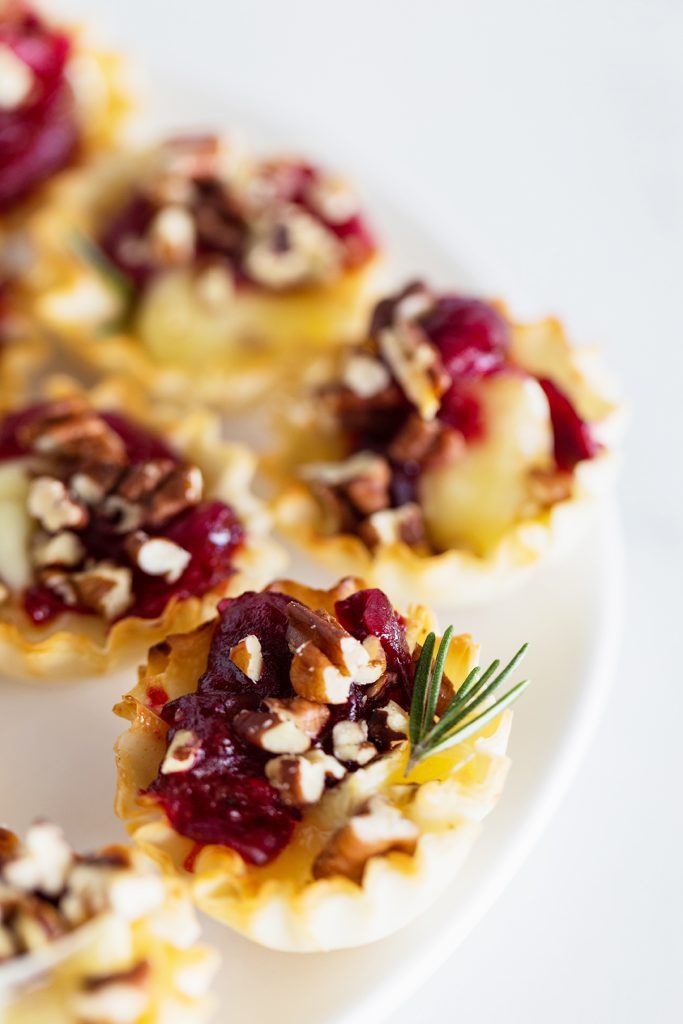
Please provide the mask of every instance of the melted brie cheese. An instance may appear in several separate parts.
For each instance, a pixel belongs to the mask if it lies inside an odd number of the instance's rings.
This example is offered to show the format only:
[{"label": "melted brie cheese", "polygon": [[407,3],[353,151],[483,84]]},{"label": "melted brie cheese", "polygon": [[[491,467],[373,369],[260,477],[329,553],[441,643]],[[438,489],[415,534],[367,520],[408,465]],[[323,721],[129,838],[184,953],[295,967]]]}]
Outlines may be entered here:
[{"label": "melted brie cheese", "polygon": [[24,465],[17,460],[4,464],[0,464],[0,522],[3,526],[0,530],[0,579],[12,590],[19,590],[28,585],[31,575],[28,548],[32,525],[27,511],[28,479]]},{"label": "melted brie cheese", "polygon": [[552,466],[552,430],[547,400],[538,381],[520,376],[500,375],[483,380],[477,392],[485,428],[484,437],[468,443],[465,453],[454,464],[425,472],[421,478],[419,495],[430,538],[437,549],[466,548],[484,555],[520,517],[528,499],[527,481],[530,470]]}]

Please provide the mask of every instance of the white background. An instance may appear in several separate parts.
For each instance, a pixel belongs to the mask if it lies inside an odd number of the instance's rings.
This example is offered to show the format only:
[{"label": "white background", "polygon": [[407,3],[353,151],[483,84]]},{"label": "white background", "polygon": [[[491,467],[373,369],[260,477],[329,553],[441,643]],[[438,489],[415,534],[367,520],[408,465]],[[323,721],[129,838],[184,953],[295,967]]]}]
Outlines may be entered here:
[{"label": "white background", "polygon": [[555,312],[567,320],[577,340],[602,343],[633,407],[621,492],[628,548],[628,612],[622,658],[610,705],[592,747],[556,819],[503,897],[449,963],[393,1019],[396,1024],[432,1019],[535,1024],[587,1022],[679,1022],[683,1016],[683,798],[683,678],[676,662],[682,618],[683,458],[681,287],[683,253],[683,5],[675,0],[576,0],[559,3],[523,0],[248,0],[70,0],[59,7],[98,19],[105,34],[144,62],[221,90],[232,107],[252,106],[309,133],[312,147],[365,169],[436,230],[494,294],[505,295],[517,315]]}]

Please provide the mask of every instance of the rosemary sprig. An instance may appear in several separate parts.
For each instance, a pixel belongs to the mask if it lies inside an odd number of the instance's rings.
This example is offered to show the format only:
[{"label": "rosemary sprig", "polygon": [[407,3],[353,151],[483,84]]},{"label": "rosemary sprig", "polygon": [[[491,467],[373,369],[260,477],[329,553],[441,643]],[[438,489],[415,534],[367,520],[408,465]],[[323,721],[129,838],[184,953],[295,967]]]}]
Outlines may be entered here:
[{"label": "rosemary sprig", "polygon": [[461,684],[440,718],[436,719],[436,708],[447,655],[453,633],[453,627],[449,626],[444,633],[434,660],[433,655],[436,642],[435,633],[430,633],[425,639],[415,673],[409,723],[410,754],[407,767],[408,772],[422,760],[458,744],[480,729],[519,697],[529,684],[529,680],[524,680],[514,686],[504,695],[474,717],[473,712],[488,700],[517,666],[526,652],[528,645],[524,644],[505,667],[499,671],[500,661],[496,660],[482,673],[480,667],[475,667]]}]

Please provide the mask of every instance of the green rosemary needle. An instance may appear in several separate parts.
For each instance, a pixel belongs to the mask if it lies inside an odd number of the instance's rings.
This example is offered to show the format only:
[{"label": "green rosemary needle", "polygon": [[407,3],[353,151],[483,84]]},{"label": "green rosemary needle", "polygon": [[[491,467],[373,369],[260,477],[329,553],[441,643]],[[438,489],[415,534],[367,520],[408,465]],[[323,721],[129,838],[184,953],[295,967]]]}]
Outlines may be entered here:
[{"label": "green rosemary needle", "polygon": [[[453,633],[453,627],[449,626],[442,637],[435,660],[433,656],[437,638],[431,632],[425,639],[415,671],[409,723],[410,754],[407,767],[408,772],[424,759],[458,744],[479,730],[519,697],[529,684],[529,680],[523,680],[490,705],[490,698],[517,666],[524,656],[528,645],[524,644],[505,667],[499,671],[500,661],[496,660],[482,673],[480,667],[475,667],[461,684],[441,716],[436,719],[436,708],[447,655]],[[483,704],[483,710],[472,718],[474,712]]]}]

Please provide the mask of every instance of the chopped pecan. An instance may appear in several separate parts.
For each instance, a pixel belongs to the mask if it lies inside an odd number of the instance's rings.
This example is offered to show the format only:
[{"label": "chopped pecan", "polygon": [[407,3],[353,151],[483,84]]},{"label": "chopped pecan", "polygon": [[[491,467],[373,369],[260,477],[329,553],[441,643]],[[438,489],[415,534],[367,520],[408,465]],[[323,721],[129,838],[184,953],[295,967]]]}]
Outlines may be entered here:
[{"label": "chopped pecan", "polygon": [[49,532],[56,532],[69,527],[83,527],[89,519],[87,509],[77,501],[73,500],[63,482],[53,477],[39,476],[32,480],[28,491],[27,507],[30,515],[34,518]]},{"label": "chopped pecan", "polygon": [[160,768],[161,774],[171,774],[188,772],[199,761],[202,755],[201,742],[194,732],[182,728],[175,733],[167,749],[166,754]]},{"label": "chopped pecan", "polygon": [[34,565],[39,568],[57,566],[72,567],[78,565],[85,556],[85,549],[77,534],[70,531],[63,531],[53,535],[40,534],[34,539],[32,552]]},{"label": "chopped pecan", "polygon": [[104,975],[94,975],[85,978],[80,992],[76,994],[74,1001],[74,1009],[80,1024],[131,1024],[140,1019],[149,1003],[149,987],[151,983],[151,968],[145,960],[128,969]]},{"label": "chopped pecan", "polygon": [[260,679],[263,668],[263,659],[261,642],[255,634],[249,634],[230,650],[230,660],[252,681],[256,682]]},{"label": "chopped pecan", "polygon": [[108,463],[123,463],[126,457],[125,444],[121,438],[96,411],[90,408],[82,399],[74,398],[48,404],[42,413],[23,426],[18,432],[19,440],[28,450],[47,455]]},{"label": "chopped pecan", "polygon": [[169,475],[176,466],[172,460],[164,458],[157,458],[133,465],[126,469],[116,486],[116,493],[128,502],[135,503],[141,502],[148,498],[155,490]]},{"label": "chopped pecan", "polygon": [[58,895],[64,887],[68,872],[73,862],[73,853],[63,837],[61,829],[49,822],[38,822],[28,831],[23,849],[19,848],[16,855],[3,864],[3,875],[6,882],[24,892],[38,891],[50,896]]},{"label": "chopped pecan", "polygon": [[162,537],[151,537],[142,531],[136,531],[128,536],[124,543],[126,551],[133,562],[145,574],[153,576],[162,576],[166,582],[173,583],[180,579],[192,558],[190,552],[166,538]]},{"label": "chopped pecan", "polygon": [[346,775],[346,768],[332,756],[319,749],[313,749],[301,755],[282,755],[270,760],[266,765],[266,775],[270,783],[278,790],[284,802],[292,806],[301,806],[316,803],[323,794],[327,778],[338,781]]},{"label": "chopped pecan", "polygon": [[323,767],[306,759],[306,755],[281,755],[267,762],[265,772],[268,780],[279,792],[283,802],[290,806],[298,807],[316,803],[322,795],[325,787],[325,772]]},{"label": "chopped pecan", "polygon": [[391,480],[391,469],[386,459],[371,452],[360,451],[342,462],[314,463],[306,465],[302,471],[302,475],[305,479],[314,481],[318,489],[328,488],[350,503],[362,517],[389,506],[390,500],[389,488]]},{"label": "chopped pecan", "polygon": [[263,712],[242,710],[235,716],[233,723],[235,731],[243,740],[271,753],[280,754],[291,754],[302,753],[311,747],[311,737],[291,718],[285,718],[273,712]]},{"label": "chopped pecan", "polygon": [[390,700],[385,706],[372,712],[370,716],[368,726],[370,739],[382,749],[386,749],[396,743],[405,740],[408,734],[409,715],[397,702]]},{"label": "chopped pecan", "polygon": [[335,724],[332,733],[333,751],[336,758],[340,761],[364,766],[378,754],[377,748],[368,739],[368,723],[364,721],[341,720]]},{"label": "chopped pecan", "polygon": [[386,509],[376,512],[367,518],[359,527],[359,535],[370,548],[374,548],[380,544],[387,545],[402,543],[412,547],[417,547],[425,543],[426,535],[424,518],[421,507],[416,503],[410,502],[396,508]]},{"label": "chopped pecan", "polygon": [[163,526],[169,519],[191,506],[195,505],[201,500],[203,488],[203,480],[201,470],[195,466],[176,466],[167,476],[147,501],[144,521],[146,525],[155,528]]},{"label": "chopped pecan", "polygon": [[444,368],[438,352],[418,325],[408,321],[401,321],[392,327],[381,330],[378,335],[378,343],[382,354],[407,397],[425,420],[433,420],[438,412],[441,398],[448,388],[451,382]]},{"label": "chopped pecan", "polygon": [[403,816],[400,811],[380,797],[373,797],[333,835],[316,859],[313,865],[314,878],[324,878],[340,875],[357,882],[361,881],[366,864],[370,858],[396,850],[412,854],[416,847],[419,831],[415,823]]},{"label": "chopped pecan", "polygon": [[[377,680],[385,670],[386,662],[375,645],[368,648],[350,634],[330,615],[323,611],[315,611],[297,602],[292,602],[288,607],[288,642],[294,654],[290,672],[291,681],[298,694],[313,701],[328,703],[343,703],[348,698],[351,682],[367,685]],[[334,693],[334,699],[330,698],[329,693]]]},{"label": "chopped pecan", "polygon": [[329,709],[323,704],[313,702],[299,696],[291,698],[266,698],[265,703],[268,710],[283,720],[287,719],[292,721],[305,733],[312,738],[316,738],[324,728],[330,717]]},{"label": "chopped pecan", "polygon": [[367,353],[354,353],[347,360],[344,366],[342,378],[345,385],[356,395],[364,399],[372,397],[383,391],[391,382],[391,377],[384,363]]},{"label": "chopped pecan", "polygon": [[112,621],[120,616],[129,608],[133,601],[131,569],[104,562],[100,562],[88,569],[71,575],[68,579],[73,586],[79,603],[103,616],[108,621]]},{"label": "chopped pecan", "polygon": [[115,488],[120,478],[122,470],[120,466],[102,463],[92,463],[84,466],[71,476],[69,480],[69,488],[77,499],[87,505],[91,506],[96,505],[103,501],[107,494]]},{"label": "chopped pecan", "polygon": [[152,255],[156,262],[164,266],[181,265],[190,261],[194,255],[196,243],[195,223],[191,214],[184,206],[176,204],[169,204],[164,206],[156,213],[149,229]]}]

